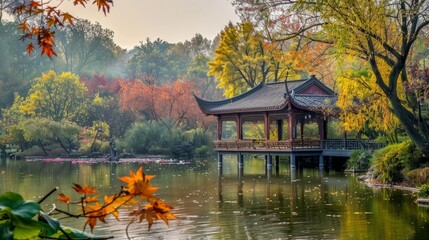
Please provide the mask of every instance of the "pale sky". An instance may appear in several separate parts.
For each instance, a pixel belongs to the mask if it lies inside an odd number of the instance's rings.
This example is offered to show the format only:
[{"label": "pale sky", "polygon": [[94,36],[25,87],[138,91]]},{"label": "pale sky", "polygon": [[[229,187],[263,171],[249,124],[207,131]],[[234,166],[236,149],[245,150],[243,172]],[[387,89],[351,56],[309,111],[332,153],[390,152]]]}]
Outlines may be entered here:
[{"label": "pale sky", "polygon": [[114,5],[106,17],[102,12],[98,12],[96,6],[89,4],[84,8],[80,6],[71,6],[71,1],[66,1],[62,7],[71,13],[76,17],[88,19],[94,22],[98,22],[104,27],[113,30],[115,34],[114,40],[120,46],[124,48],[131,49],[147,38],[154,40],[158,38],[171,43],[183,42],[190,39],[197,33],[211,40],[231,21],[234,23],[239,21],[229,0],[114,0]]}]

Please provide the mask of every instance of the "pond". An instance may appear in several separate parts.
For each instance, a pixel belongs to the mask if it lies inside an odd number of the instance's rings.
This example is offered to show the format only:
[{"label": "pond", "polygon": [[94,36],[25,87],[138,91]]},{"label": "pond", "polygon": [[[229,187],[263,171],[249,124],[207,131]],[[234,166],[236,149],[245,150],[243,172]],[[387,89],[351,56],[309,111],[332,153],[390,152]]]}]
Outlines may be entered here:
[{"label": "pond", "polygon": [[[219,173],[215,157],[188,162],[165,159],[153,159],[121,160],[118,164],[94,160],[53,159],[37,160],[15,160],[3,159],[0,163],[0,192],[13,191],[21,193],[25,199],[37,200],[54,187],[59,187],[59,192],[72,193],[71,183],[86,183],[90,186],[95,186],[100,195],[116,193],[123,183],[117,178],[129,174],[129,170],[135,171],[142,165],[146,174],[156,175],[151,184],[158,187],[157,196],[173,206],[173,212],[179,219],[170,221],[169,227],[160,221],[155,223],[149,232],[146,222],[131,225],[129,232],[132,239],[348,239],[426,239],[429,234],[429,209],[417,206],[413,201],[411,193],[397,190],[383,189],[372,189],[357,181],[354,175],[341,172],[329,171],[308,168],[291,171],[287,160],[281,160],[278,171],[266,175],[264,168],[264,160],[260,158],[247,158],[245,162],[243,174],[237,174],[237,162],[235,158],[225,158],[221,177]],[[98,223],[94,233],[124,239],[128,216],[124,215],[120,222],[110,217],[107,224]],[[85,219],[69,219],[62,222],[66,225],[81,229]],[[51,196],[43,205],[43,209],[49,209],[57,196]],[[60,207],[66,207],[59,203],[55,203]]]}]

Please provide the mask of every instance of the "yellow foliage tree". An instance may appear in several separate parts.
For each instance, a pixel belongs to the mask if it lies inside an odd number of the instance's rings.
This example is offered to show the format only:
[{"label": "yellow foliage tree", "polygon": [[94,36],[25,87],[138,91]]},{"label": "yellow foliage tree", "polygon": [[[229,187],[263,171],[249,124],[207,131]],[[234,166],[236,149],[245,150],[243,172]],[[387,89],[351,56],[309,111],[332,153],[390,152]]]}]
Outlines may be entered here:
[{"label": "yellow foliage tree", "polygon": [[34,79],[28,95],[19,108],[22,113],[29,116],[34,116],[46,118],[55,121],[68,120],[72,121],[81,114],[84,114],[87,101],[86,95],[87,91],[85,84],[81,82],[78,76],[68,72],[57,75],[54,71],[50,71],[37,78]]},{"label": "yellow foliage tree", "polygon": [[[337,79],[338,93],[338,100],[337,105],[341,110],[341,119],[343,124],[344,130],[351,131],[364,132],[366,127],[379,131],[384,132],[391,142],[397,142],[397,138],[396,134],[401,125],[398,119],[392,112],[392,107],[388,100],[376,83],[375,77],[371,70],[367,67],[363,67],[360,69],[352,69],[345,72]],[[383,74],[389,71],[389,66],[384,66]]]}]

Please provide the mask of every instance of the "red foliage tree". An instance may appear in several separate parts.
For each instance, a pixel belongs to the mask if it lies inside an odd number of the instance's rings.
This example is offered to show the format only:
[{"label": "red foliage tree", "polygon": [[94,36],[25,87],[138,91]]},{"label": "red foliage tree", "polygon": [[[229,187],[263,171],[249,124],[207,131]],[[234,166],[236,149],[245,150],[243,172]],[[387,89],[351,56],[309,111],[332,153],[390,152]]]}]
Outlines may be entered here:
[{"label": "red foliage tree", "polygon": [[139,80],[133,80],[131,81],[121,81],[120,84],[121,89],[119,94],[120,98],[120,104],[121,108],[130,110],[145,115],[147,119],[164,122],[165,126],[170,128],[176,126],[187,128],[200,127],[206,128],[209,121],[202,113],[199,109],[192,93],[197,91],[193,82],[179,80],[167,85],[160,86],[148,85]]}]

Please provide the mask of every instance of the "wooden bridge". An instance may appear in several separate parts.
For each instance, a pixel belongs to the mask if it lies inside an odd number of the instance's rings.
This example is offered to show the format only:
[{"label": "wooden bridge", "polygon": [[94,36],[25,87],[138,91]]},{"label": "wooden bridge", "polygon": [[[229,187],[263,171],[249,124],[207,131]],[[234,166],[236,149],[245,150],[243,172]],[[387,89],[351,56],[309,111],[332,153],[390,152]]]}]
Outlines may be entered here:
[{"label": "wooden bridge", "polygon": [[266,156],[266,167],[269,168],[272,166],[272,156],[275,156],[276,162],[276,166],[278,166],[279,156],[285,155],[290,157],[290,167],[295,169],[296,163],[296,157],[319,157],[319,167],[324,168],[325,157],[331,159],[333,157],[350,157],[352,152],[358,150],[367,150],[371,151],[379,149],[386,145],[372,140],[352,140],[348,139],[336,140],[316,140],[308,139],[306,140],[295,140],[291,141],[287,140],[221,140],[213,141],[214,149],[218,154],[218,159],[219,167],[222,168],[223,154],[236,154],[239,164],[239,169],[242,169],[244,159],[243,154],[258,154]]},{"label": "wooden bridge", "polygon": [[351,152],[357,150],[376,150],[385,146],[385,144],[377,142],[373,140],[317,140],[307,139],[305,140],[261,140],[221,140],[213,142],[214,150],[218,152],[262,152],[260,153],[268,152],[279,153],[283,152],[287,153],[298,152],[308,152],[315,151],[320,152],[322,151],[324,156],[350,156]]}]

